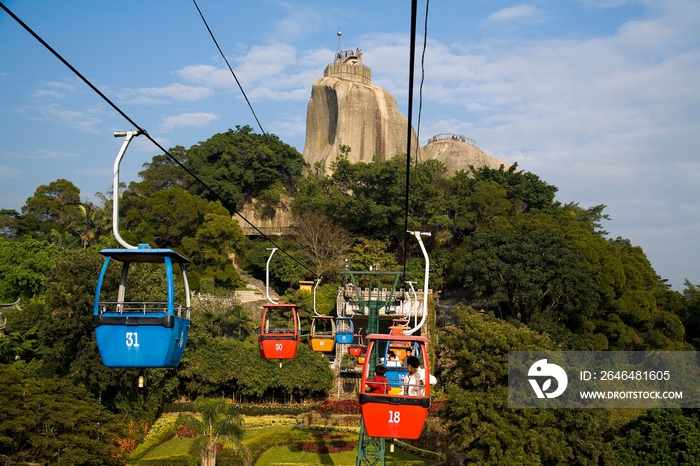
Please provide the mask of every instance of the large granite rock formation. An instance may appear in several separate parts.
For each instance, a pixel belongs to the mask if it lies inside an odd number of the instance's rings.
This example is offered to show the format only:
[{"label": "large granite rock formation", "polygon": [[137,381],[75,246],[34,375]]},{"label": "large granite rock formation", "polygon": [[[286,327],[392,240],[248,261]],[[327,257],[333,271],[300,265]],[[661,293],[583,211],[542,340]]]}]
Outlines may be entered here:
[{"label": "large granite rock formation", "polygon": [[[334,64],[328,66],[324,72],[324,77],[318,79],[313,83],[311,97],[307,108],[306,131],[306,140],[303,154],[306,161],[313,167],[316,163],[320,162],[325,173],[329,173],[332,162],[340,155],[340,145],[350,146],[349,162],[370,162],[375,155],[380,160],[385,160],[406,152],[406,141],[407,119],[399,112],[395,98],[382,88],[371,84],[371,70],[361,63],[361,49],[338,53]],[[421,151],[415,134],[412,130],[412,152]]]},{"label": "large granite rock formation", "polygon": [[424,160],[432,159],[436,159],[442,162],[447,168],[448,175],[453,176],[456,172],[461,170],[468,171],[470,165],[476,168],[485,166],[494,169],[499,169],[502,164],[506,170],[510,168],[511,164],[487,154],[477,147],[475,145],[473,141],[460,135],[452,134],[443,134],[432,137],[427,145],[423,147],[423,154]]},{"label": "large granite rock formation", "polygon": [[[362,50],[356,49],[337,53],[333,64],[327,66],[322,77],[313,82],[310,100],[307,107],[306,138],[303,154],[305,159],[312,167],[320,162],[322,173],[331,173],[332,162],[341,154],[340,146],[350,146],[349,162],[370,162],[375,155],[381,161],[406,153],[406,142],[407,118],[399,112],[395,98],[385,90],[371,84],[371,70],[362,63]],[[475,146],[474,141],[459,135],[449,134],[434,135],[422,149],[412,128],[412,156],[420,161],[436,159],[444,163],[450,176],[461,170],[468,170],[470,165],[476,168],[486,166],[497,169],[502,165],[507,169],[510,164],[487,154]]]}]

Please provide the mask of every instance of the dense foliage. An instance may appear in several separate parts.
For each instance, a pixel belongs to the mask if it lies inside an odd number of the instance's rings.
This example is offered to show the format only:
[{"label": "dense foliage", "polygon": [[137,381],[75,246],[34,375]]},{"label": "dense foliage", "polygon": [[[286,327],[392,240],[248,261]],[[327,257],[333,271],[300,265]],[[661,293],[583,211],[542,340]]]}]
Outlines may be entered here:
[{"label": "dense foliage", "polygon": [[536,465],[545,464],[594,465],[611,462],[612,454],[608,439],[613,429],[609,410],[587,409],[576,410],[554,409],[508,409],[508,351],[543,351],[556,349],[557,345],[546,336],[536,333],[522,325],[516,326],[499,319],[486,318],[472,310],[461,307],[458,311],[459,325],[446,328],[440,336],[442,350],[438,358],[438,376],[449,395],[443,415],[457,448],[464,449],[468,463],[488,465]]},{"label": "dense foliage", "polygon": [[[514,166],[507,170],[479,168],[447,176],[444,165],[433,160],[411,166],[408,209],[405,213],[406,167],[403,158],[352,164],[342,154],[329,177],[313,171],[305,175],[302,155],[273,135],[257,135],[248,127],[237,127],[187,149],[178,146],[169,151],[213,190],[208,190],[164,155],[156,155],[140,174],[141,180],[120,188],[120,232],[128,242],[174,249],[193,260],[189,272],[194,299],[190,340],[178,370],[152,369],[143,371],[104,368],[97,351],[91,319],[94,290],[102,260],[99,249],[118,246],[111,232],[112,193],[98,195],[102,206],[80,200],[80,190],[65,178],[38,187],[20,211],[0,209],[0,302],[21,301],[21,309],[3,310],[0,346],[4,415],[0,419],[0,452],[10,461],[53,462],[76,436],[96,438],[92,418],[103,417],[104,443],[92,449],[108,459],[124,425],[104,410],[152,423],[168,401],[217,396],[244,402],[271,400],[300,401],[327,396],[334,383],[328,359],[302,345],[297,358],[280,365],[260,358],[255,338],[257,320],[230,296],[245,284],[241,274],[264,280],[271,242],[266,238],[246,238],[232,215],[246,202],[255,199],[267,217],[289,199],[296,224],[294,235],[274,240],[282,250],[271,261],[270,283],[285,299],[298,304],[303,328],[308,328],[314,307],[312,294],[298,290],[298,281],[323,276],[314,304],[321,313],[332,313],[344,265],[354,269],[406,270],[405,280],[423,282],[423,257],[415,241],[403,231],[407,219],[409,229],[431,232],[425,241],[431,260],[430,286],[444,297],[471,304],[482,311],[481,315],[460,307],[455,324],[439,334],[437,369],[446,408],[441,411],[455,449],[466,461],[482,464],[630,464],[682,464],[679,447],[691,452],[697,433],[698,413],[687,411],[649,412],[630,423],[605,410],[514,410],[506,408],[507,351],[531,349],[594,350],[692,350],[700,346],[700,287],[687,281],[683,294],[672,290],[654,270],[641,248],[624,238],[609,238],[603,227],[605,205],[585,207],[555,200],[557,188]],[[58,416],[80,419],[84,425],[64,425],[45,410],[13,424],[7,420],[40,398],[47,407],[50,397]],[[146,269],[136,277],[142,295],[162,295],[159,280]],[[78,447],[67,463],[92,464],[89,453]],[[33,435],[42,423],[65,436]],[[72,396],[86,417],[80,417],[62,398]],[[114,288],[118,271],[109,269],[105,286]],[[146,375],[146,388],[137,388],[138,375]],[[656,442],[656,432],[667,434]]]},{"label": "dense foliage", "polygon": [[0,460],[7,464],[121,464],[117,440],[126,434],[126,424],[99,404],[85,389],[68,380],[25,377],[19,370],[0,364]]}]

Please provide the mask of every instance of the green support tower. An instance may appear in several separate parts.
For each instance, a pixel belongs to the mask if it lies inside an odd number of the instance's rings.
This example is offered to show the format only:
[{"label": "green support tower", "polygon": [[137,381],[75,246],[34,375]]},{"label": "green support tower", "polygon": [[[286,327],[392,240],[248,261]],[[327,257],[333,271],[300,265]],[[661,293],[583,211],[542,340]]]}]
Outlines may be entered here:
[{"label": "green support tower", "polygon": [[[367,335],[379,333],[379,310],[384,306],[387,310],[393,303],[398,281],[402,273],[398,272],[370,271],[340,271],[344,275],[348,275],[354,288],[356,303],[359,308],[358,313],[368,316]],[[356,466],[385,466],[385,439],[367,436],[362,418],[358,442],[358,452],[356,460]],[[379,276],[394,277],[391,292],[387,294],[383,293]],[[358,285],[356,277],[361,275],[369,275],[369,282],[364,292]],[[369,362],[371,374],[378,363],[378,352],[374,352]],[[376,281],[372,280],[376,277]]]}]

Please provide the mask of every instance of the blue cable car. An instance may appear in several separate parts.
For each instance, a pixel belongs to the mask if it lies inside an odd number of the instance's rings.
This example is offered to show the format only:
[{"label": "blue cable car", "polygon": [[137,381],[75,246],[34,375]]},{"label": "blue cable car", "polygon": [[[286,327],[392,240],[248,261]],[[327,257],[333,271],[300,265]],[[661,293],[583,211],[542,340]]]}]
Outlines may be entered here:
[{"label": "blue cable car", "polygon": [[341,316],[336,317],[336,342],[339,344],[352,344],[354,336],[354,325],[351,317]]},{"label": "blue cable car", "polygon": [[[120,235],[118,226],[119,200],[119,171],[120,163],[132,139],[143,133],[143,129],[137,131],[115,132],[114,137],[125,137],[114,163],[113,196],[113,232],[116,240],[125,249],[106,249],[99,252],[106,258],[99,276],[94,298],[93,323],[98,348],[104,365],[108,367],[143,368],[176,367],[180,361],[188,336],[190,324],[190,295],[185,266],[189,260],[170,249],[150,249],[149,244],[130,245]],[[164,301],[155,301],[154,296],[140,296],[132,291],[127,295],[127,280],[131,264],[162,264],[165,270],[165,286]],[[122,262],[121,277],[116,298],[110,301],[101,299],[105,276],[112,259]],[[182,273],[185,301],[184,305],[175,303],[175,281],[173,271],[173,263],[179,264]]]},{"label": "blue cable car", "polygon": [[[101,271],[95,293],[93,321],[98,348],[104,365],[108,367],[141,368],[176,367],[180,360],[187,341],[190,324],[190,296],[185,267],[189,260],[169,249],[148,249],[148,245],[140,244],[137,249],[106,249],[99,252],[106,257]],[[166,301],[125,301],[128,274],[130,265],[135,263],[161,264],[165,267]],[[116,299],[109,301],[100,299],[106,271],[112,259],[122,262],[121,278]],[[175,283],[173,269],[173,263],[179,264],[184,284],[185,304],[175,304]]]}]

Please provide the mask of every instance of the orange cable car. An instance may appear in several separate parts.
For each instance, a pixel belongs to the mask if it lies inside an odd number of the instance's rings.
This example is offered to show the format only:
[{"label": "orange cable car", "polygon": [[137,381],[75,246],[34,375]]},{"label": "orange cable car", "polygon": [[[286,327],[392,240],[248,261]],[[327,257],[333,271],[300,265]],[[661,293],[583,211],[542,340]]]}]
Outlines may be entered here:
[{"label": "orange cable car", "polygon": [[[406,351],[411,348],[411,343],[406,341],[395,339],[388,343],[388,349],[393,351],[396,355],[398,360],[403,360],[406,356]],[[389,329],[390,331],[390,335],[397,336],[404,336],[404,331],[409,329],[408,325],[408,319],[394,319]]]},{"label": "orange cable car", "polygon": [[[364,427],[368,436],[381,438],[414,439],[419,438],[422,431],[430,404],[430,384],[431,380],[427,350],[428,339],[420,336],[407,336],[372,334],[366,337],[369,342],[362,374],[361,387],[366,387],[367,381],[372,382],[372,371],[379,358],[380,353],[391,341],[404,342],[418,348],[416,356],[419,362],[417,371],[422,379],[422,384],[412,384],[410,378],[401,379],[401,388],[392,386],[388,393],[360,393],[359,399]],[[387,371],[392,371],[393,367],[386,367]]]},{"label": "orange cable car", "polygon": [[267,303],[263,305],[263,312],[261,326],[258,339],[260,353],[263,358],[270,359],[293,359],[296,355],[300,341],[300,327],[296,304],[287,304],[283,302],[277,303]]},{"label": "orange cable car", "polygon": [[334,350],[336,341],[336,331],[335,318],[332,316],[318,314],[314,316],[312,320],[310,332],[310,342],[312,350],[318,352],[331,352]]}]

